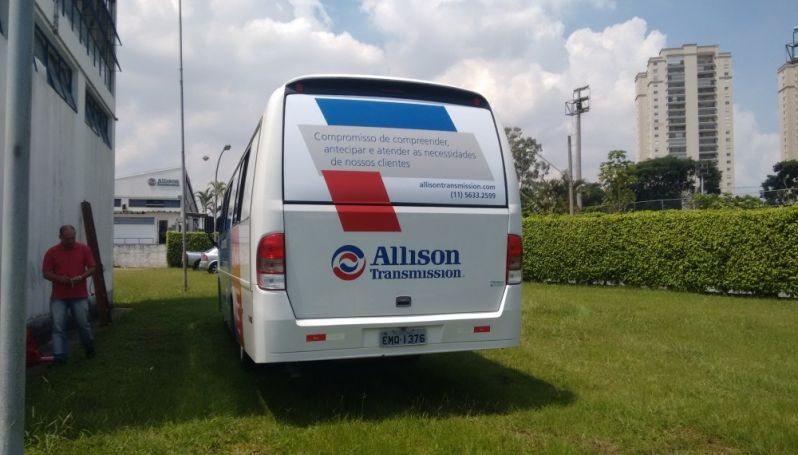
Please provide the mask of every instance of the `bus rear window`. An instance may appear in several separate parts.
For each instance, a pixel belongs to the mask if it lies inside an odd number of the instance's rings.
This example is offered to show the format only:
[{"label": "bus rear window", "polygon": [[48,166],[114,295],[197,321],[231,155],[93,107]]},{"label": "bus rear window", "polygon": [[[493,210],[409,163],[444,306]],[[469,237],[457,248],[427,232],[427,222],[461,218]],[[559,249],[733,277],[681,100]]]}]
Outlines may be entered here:
[{"label": "bus rear window", "polygon": [[507,206],[502,155],[491,110],[478,107],[421,101],[323,95],[291,94],[286,96],[284,132],[284,197],[287,202],[328,202],[360,204],[427,205],[458,205],[500,207]]}]

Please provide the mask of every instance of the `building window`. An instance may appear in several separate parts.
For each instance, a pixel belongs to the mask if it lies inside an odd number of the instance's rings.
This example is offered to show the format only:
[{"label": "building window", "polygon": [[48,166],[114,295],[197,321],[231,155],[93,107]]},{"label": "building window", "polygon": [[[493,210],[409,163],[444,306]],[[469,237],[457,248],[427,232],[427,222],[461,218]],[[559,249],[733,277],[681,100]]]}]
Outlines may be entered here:
[{"label": "building window", "polygon": [[180,201],[175,199],[135,199],[131,198],[129,201],[129,207],[135,207],[142,208],[140,207],[157,208],[180,208]]},{"label": "building window", "polygon": [[121,207],[121,199],[119,198],[115,198],[114,201],[114,207]]},{"label": "building window", "polygon": [[[34,38],[34,66],[37,71],[41,70],[46,71],[48,84],[58,93],[71,108],[77,112],[76,103],[73,94],[72,79],[73,81],[73,71],[49,40],[45,37],[42,31],[36,26]],[[41,63],[42,68],[39,67]]]},{"label": "building window", "polygon": [[109,130],[110,116],[106,114],[99,104],[91,95],[87,90],[85,94],[86,101],[85,106],[85,122],[90,127],[93,132],[103,139],[103,140],[110,148],[111,144]]},{"label": "building window", "polygon": [[114,225],[153,225],[155,220],[154,217],[114,217]]},{"label": "building window", "polygon": [[9,9],[8,0],[0,0],[0,35],[6,35],[7,18]]},{"label": "building window", "polygon": [[60,11],[61,15],[68,21],[72,30],[77,36],[87,53],[92,59],[94,66],[98,68],[98,72],[104,83],[113,94],[114,90],[114,76],[117,65],[115,46],[118,38],[113,17],[115,13],[115,1],[111,0],[54,0],[56,11]]}]

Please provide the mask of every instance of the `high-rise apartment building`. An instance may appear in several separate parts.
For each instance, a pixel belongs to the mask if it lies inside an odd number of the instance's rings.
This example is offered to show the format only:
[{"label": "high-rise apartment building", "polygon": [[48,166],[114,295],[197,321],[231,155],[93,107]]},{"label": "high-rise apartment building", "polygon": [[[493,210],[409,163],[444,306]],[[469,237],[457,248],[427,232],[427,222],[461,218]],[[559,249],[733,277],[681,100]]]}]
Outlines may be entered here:
[{"label": "high-rise apartment building", "polygon": [[733,96],[731,54],[727,52],[720,52],[717,45],[700,46],[693,44],[687,44],[679,48],[661,49],[659,56],[648,59],[647,72],[638,73],[635,79],[636,88],[637,136],[637,161],[668,156],[691,158],[697,161],[714,161],[722,174],[720,191],[732,193],[734,188],[734,159]]},{"label": "high-rise apartment building", "polygon": [[787,45],[787,62],[779,68],[778,73],[779,88],[778,92],[779,102],[780,152],[780,161],[789,160],[798,160],[798,26],[793,31],[793,42]]}]

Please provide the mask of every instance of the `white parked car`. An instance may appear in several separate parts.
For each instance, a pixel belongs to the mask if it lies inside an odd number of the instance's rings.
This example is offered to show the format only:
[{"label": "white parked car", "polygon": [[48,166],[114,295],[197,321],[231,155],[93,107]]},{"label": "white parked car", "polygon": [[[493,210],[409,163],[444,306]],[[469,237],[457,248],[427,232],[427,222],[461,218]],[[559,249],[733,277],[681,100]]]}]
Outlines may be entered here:
[{"label": "white parked car", "polygon": [[216,273],[218,268],[218,247],[213,247],[208,250],[202,253],[200,257],[199,269],[206,270],[210,273]]},{"label": "white parked car", "polygon": [[186,259],[187,257],[186,263],[188,267],[191,267],[196,270],[199,266],[201,259],[202,251],[186,251]]}]

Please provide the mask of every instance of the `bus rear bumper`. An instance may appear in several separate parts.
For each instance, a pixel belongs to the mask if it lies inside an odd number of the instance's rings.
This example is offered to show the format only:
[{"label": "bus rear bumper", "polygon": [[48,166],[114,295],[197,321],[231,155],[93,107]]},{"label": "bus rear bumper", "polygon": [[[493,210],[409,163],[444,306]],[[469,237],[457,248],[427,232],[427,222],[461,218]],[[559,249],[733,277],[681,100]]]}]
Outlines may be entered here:
[{"label": "bus rear bumper", "polygon": [[[276,311],[259,322],[261,336],[255,336],[246,348],[247,353],[256,363],[270,363],[410,355],[515,347],[519,344],[521,315],[520,306],[521,285],[507,285],[499,308],[496,312],[462,313],[431,315],[350,318],[311,319],[297,320],[291,317],[279,318],[276,313],[287,314],[283,311]],[[411,329],[424,334],[424,343],[398,346],[383,346],[382,341],[383,331]]]}]

